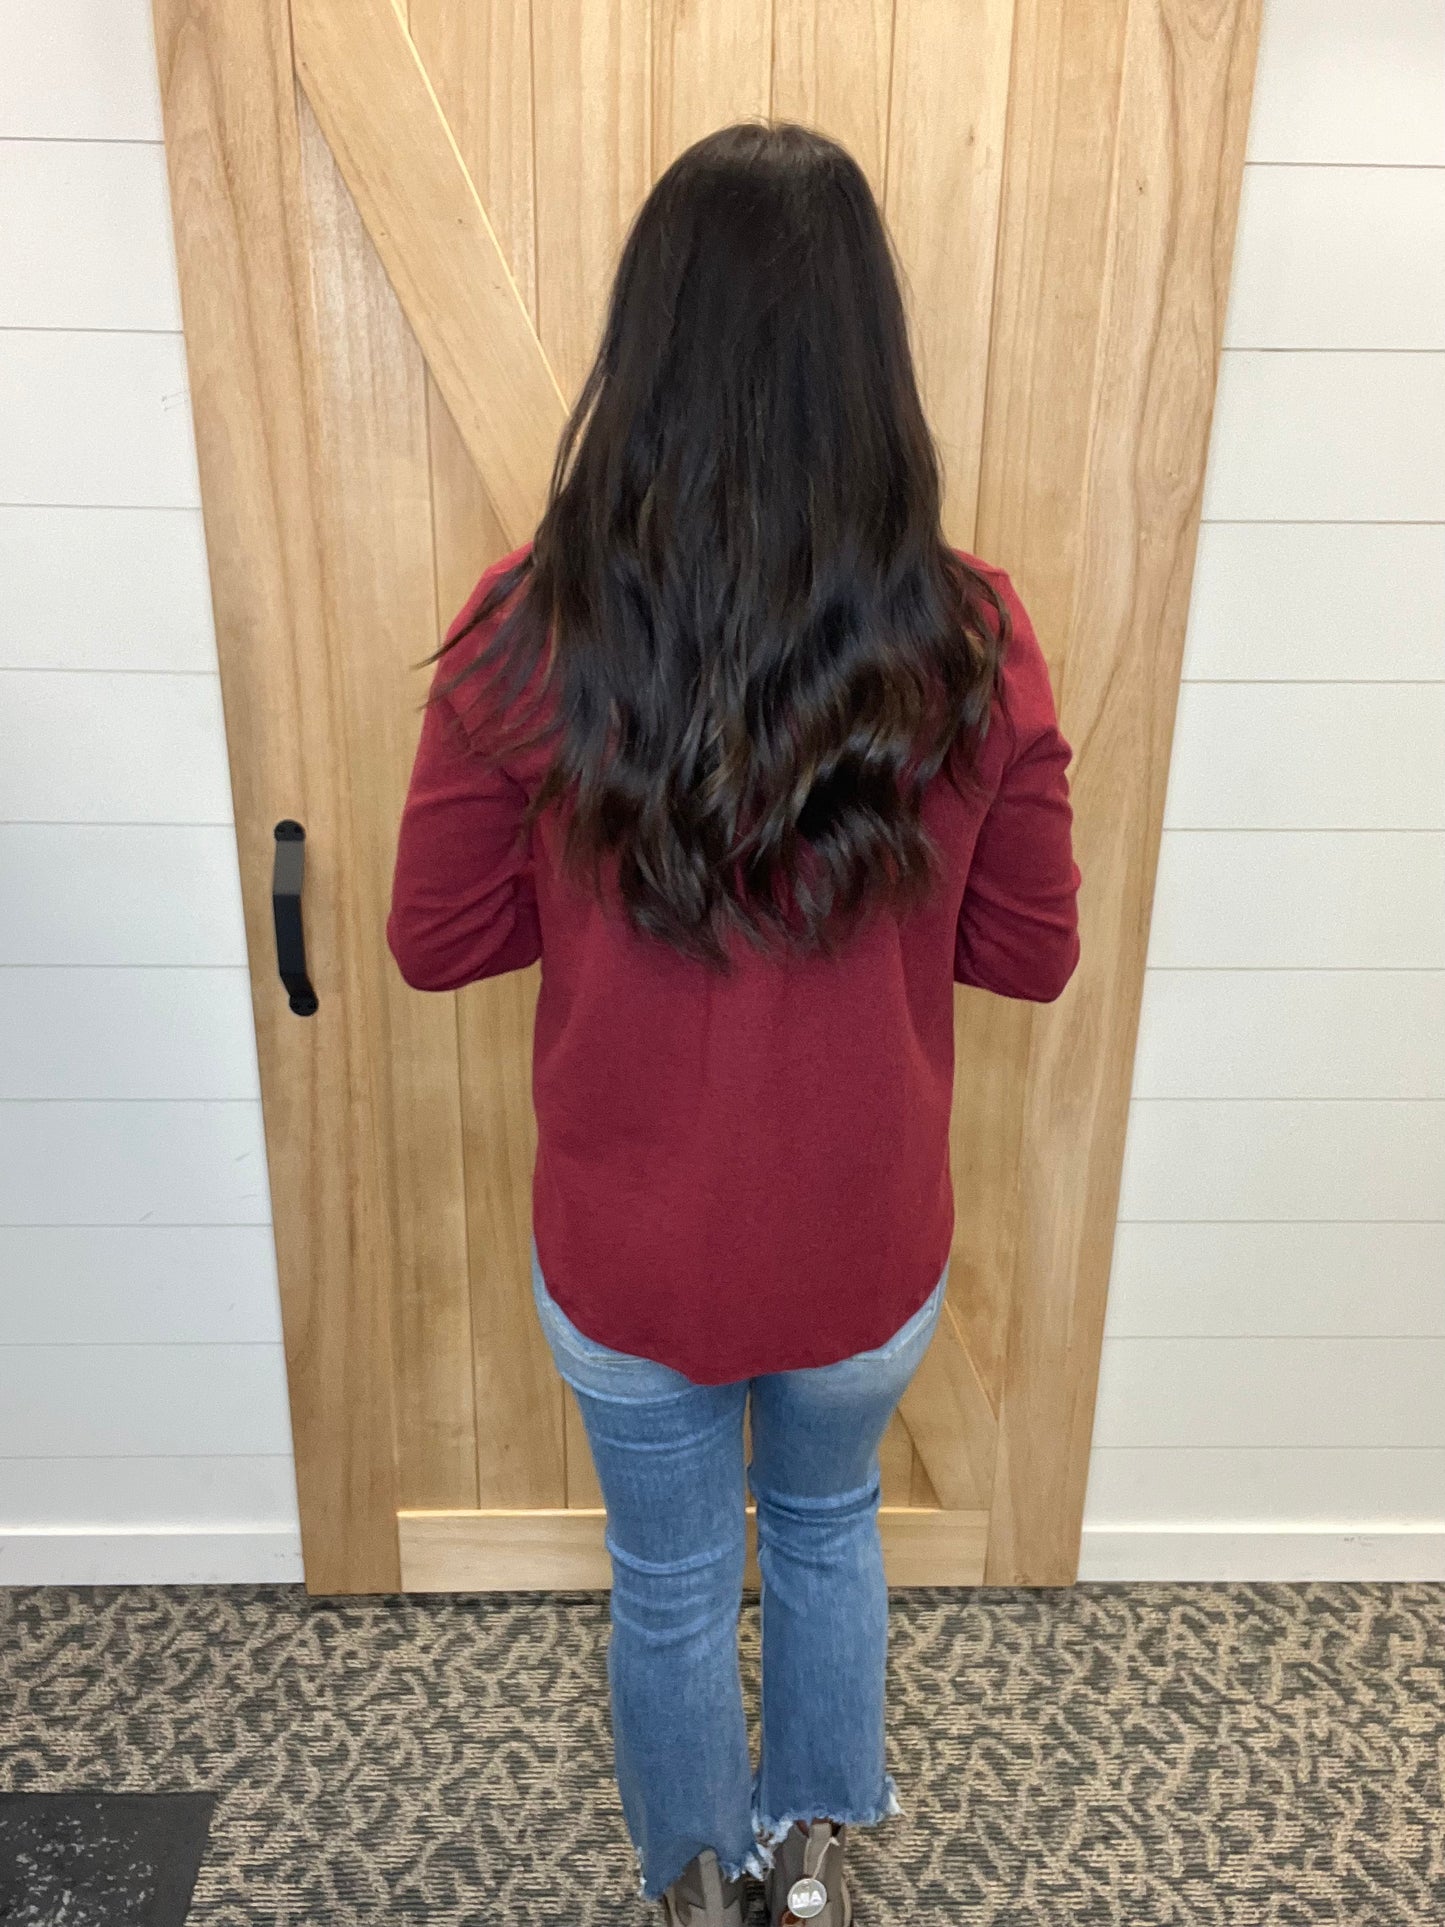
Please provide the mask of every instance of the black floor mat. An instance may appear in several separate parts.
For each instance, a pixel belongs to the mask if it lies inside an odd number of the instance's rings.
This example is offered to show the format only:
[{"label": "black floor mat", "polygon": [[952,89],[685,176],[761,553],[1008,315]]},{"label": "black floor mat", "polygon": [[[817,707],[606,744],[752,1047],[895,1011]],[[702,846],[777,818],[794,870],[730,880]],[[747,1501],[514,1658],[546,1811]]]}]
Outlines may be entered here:
[{"label": "black floor mat", "polygon": [[205,1849],[216,1797],[208,1793],[121,1794],[98,1793],[0,1793],[0,1922],[5,1927],[183,1927]]}]

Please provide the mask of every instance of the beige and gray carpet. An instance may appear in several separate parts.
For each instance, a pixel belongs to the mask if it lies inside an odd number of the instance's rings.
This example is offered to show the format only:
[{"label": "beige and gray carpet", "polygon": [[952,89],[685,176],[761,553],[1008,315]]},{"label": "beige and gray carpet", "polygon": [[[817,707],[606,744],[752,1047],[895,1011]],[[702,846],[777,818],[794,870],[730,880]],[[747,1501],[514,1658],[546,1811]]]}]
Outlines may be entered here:
[{"label": "beige and gray carpet", "polygon": [[[907,1813],[850,1849],[860,1927],[1113,1927],[1441,1926],[1445,1921],[1445,1587],[1402,1584],[1084,1586],[1070,1591],[907,1592],[895,1596],[892,1624],[892,1760]],[[190,1917],[202,1927],[504,1927],[649,1927],[612,1783],[605,1692],[606,1597],[567,1595],[314,1601],[290,1588],[0,1590],[0,1788],[215,1791],[219,1801]],[[743,1613],[744,1678],[756,1705],[757,1607]]]}]

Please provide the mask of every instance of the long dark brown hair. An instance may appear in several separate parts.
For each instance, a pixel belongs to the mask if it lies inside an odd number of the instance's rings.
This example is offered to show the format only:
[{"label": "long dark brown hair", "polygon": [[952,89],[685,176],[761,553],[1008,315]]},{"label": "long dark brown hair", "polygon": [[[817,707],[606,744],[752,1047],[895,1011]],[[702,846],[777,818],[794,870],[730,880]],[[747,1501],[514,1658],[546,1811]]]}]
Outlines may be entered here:
[{"label": "long dark brown hair", "polygon": [[471,620],[439,653],[501,616],[447,692],[481,673],[511,724],[505,748],[556,743],[532,811],[563,807],[566,861],[599,887],[607,869],[632,925],[690,956],[724,964],[730,933],[804,953],[832,947],[869,904],[916,902],[932,875],[933,854],[919,815],[923,788],[946,764],[965,781],[989,717],[1009,625],[997,592],[942,540],[939,466],[920,402],[891,246],[864,174],[840,145],[798,125],[744,122],[703,138],[669,166],[638,213],[621,255],[600,350],[561,439],[547,507],[528,554],[496,578]]}]

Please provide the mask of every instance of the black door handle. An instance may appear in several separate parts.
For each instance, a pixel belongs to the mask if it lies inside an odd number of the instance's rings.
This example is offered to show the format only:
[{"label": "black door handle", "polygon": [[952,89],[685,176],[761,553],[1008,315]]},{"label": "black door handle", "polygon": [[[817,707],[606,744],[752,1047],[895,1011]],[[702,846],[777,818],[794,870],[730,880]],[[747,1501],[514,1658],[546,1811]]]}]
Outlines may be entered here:
[{"label": "black door handle", "polygon": [[278,971],[289,998],[290,1009],[300,1017],[315,1014],[319,1001],[308,977],[301,903],[305,860],[305,830],[300,823],[286,818],[275,826],[275,855],[273,871],[272,900]]}]

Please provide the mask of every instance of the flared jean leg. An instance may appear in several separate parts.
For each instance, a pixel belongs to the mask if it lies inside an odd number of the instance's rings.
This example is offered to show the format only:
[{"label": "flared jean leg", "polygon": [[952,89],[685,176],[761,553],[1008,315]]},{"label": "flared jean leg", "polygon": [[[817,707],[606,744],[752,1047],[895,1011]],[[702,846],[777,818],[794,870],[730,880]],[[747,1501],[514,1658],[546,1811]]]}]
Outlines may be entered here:
[{"label": "flared jean leg", "polygon": [[745,1387],[637,1405],[578,1394],[608,1512],[606,1539],[612,1570],[608,1659],[615,1765],[625,1819],[641,1863],[643,1893],[656,1898],[704,1848],[713,1848],[727,1876],[761,1865],[753,1851],[750,1762],[738,1656],[738,1623],[745,1559],[742,1432]]}]

